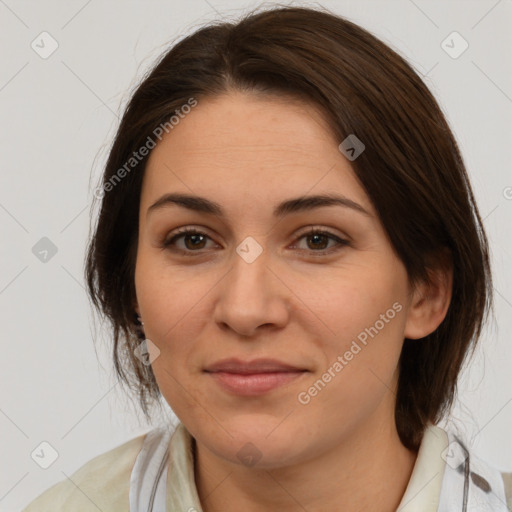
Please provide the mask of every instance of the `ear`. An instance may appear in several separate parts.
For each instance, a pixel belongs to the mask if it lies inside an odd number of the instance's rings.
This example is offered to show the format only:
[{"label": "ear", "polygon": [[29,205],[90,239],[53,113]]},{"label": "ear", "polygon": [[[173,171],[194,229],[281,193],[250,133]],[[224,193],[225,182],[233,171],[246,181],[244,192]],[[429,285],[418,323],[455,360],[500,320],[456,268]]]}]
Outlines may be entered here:
[{"label": "ear", "polygon": [[429,276],[429,283],[422,282],[416,285],[412,293],[412,300],[407,314],[407,318],[405,326],[404,336],[409,339],[420,339],[430,334],[435,331],[444,319],[448,310],[452,296],[453,274],[453,267],[450,252],[446,249],[437,253],[434,259],[434,264],[427,269]]}]

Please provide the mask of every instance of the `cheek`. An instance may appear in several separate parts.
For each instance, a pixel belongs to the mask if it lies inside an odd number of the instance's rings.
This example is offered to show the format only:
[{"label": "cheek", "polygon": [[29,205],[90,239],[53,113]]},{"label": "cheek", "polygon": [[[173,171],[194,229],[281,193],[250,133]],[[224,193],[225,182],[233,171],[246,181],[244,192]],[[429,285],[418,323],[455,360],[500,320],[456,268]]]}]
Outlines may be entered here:
[{"label": "cheek", "polygon": [[138,302],[143,316],[146,337],[152,341],[159,350],[159,354],[152,362],[152,368],[159,388],[167,401],[179,416],[182,409],[193,411],[196,403],[188,397],[197,395],[194,389],[195,382],[189,375],[193,362],[197,363],[193,356],[194,345],[193,341],[199,338],[207,319],[211,317],[205,310],[205,297],[212,286],[207,279],[193,278],[184,279],[176,269],[164,268],[155,261],[153,266],[151,259],[142,255],[138,260],[135,278]]},{"label": "cheek", "polygon": [[[320,433],[336,433],[342,424],[345,430],[355,429],[378,410],[388,409],[392,415],[396,394],[397,368],[402,346],[403,324],[403,309],[399,313],[392,307],[382,309],[378,307],[372,312],[364,308],[356,315],[344,315],[339,318],[339,333],[335,340],[331,335],[330,341],[324,342],[322,347],[325,364],[299,391],[303,393],[300,398],[302,404],[309,400],[302,412],[312,425],[316,425]],[[382,311],[389,323],[386,323],[373,313]]]},{"label": "cheek", "polygon": [[[318,386],[323,396],[317,403],[341,406],[343,411],[361,409],[365,407],[373,408],[392,385],[401,351],[406,318],[406,273],[399,267],[395,267],[395,272],[386,272],[377,268],[374,272],[369,268],[361,272],[348,273],[339,280],[339,285],[334,281],[324,284],[322,293],[318,293],[318,288],[310,289],[310,297],[316,297],[314,310],[322,320],[322,332],[327,334],[318,339],[318,347],[323,354],[323,367],[320,367],[311,382],[321,380]],[[324,388],[321,383],[328,381]]]},{"label": "cheek", "polygon": [[299,314],[304,322],[309,322],[308,331],[317,330],[323,349],[331,355],[343,353],[350,348],[352,341],[359,340],[363,346],[371,340],[385,340],[380,345],[401,344],[403,331],[405,325],[406,273],[399,265],[380,264],[352,265],[348,268],[337,269],[328,276],[304,276],[295,283],[294,291],[307,307]]},{"label": "cheek", "polygon": [[214,273],[206,271],[192,273],[188,270],[169,264],[161,254],[147,250],[141,250],[138,256],[135,277],[138,303],[143,313],[144,322],[148,327],[145,332],[151,340],[152,335],[156,344],[162,345],[162,349],[166,350],[179,351],[183,344],[177,340],[177,335],[181,339],[194,339],[209,317],[205,311],[207,295],[218,279]]}]

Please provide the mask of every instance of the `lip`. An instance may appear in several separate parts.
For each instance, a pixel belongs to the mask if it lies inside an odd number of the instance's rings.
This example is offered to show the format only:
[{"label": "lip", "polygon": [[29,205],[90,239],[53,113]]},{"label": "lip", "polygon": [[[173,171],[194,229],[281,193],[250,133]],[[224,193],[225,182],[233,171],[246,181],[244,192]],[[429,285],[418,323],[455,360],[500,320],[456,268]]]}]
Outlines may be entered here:
[{"label": "lip", "polygon": [[265,358],[260,358],[250,361],[246,361],[236,358],[231,358],[227,359],[219,360],[205,369],[206,372],[221,372],[243,374],[270,373],[271,372],[292,372],[303,371],[307,369],[292,365],[291,365],[275,359]]},{"label": "lip", "polygon": [[286,372],[277,372],[250,374],[241,374],[222,372],[215,372],[209,373],[217,384],[226,391],[232,394],[243,396],[255,396],[270,392],[301,377],[307,371],[288,371]]},{"label": "lip", "polygon": [[220,385],[224,390],[236,395],[249,396],[254,396],[266,393],[293,381],[301,376],[309,370],[295,366],[273,359],[262,358],[250,361],[244,361],[234,358],[219,361],[207,367],[204,371],[212,377],[216,383]]},{"label": "lip", "polygon": [[244,361],[235,357],[232,357],[228,359],[222,359],[205,368],[205,372],[220,372],[246,374],[280,372],[294,372],[307,370],[303,368],[279,361],[278,359],[260,358],[249,361]]}]

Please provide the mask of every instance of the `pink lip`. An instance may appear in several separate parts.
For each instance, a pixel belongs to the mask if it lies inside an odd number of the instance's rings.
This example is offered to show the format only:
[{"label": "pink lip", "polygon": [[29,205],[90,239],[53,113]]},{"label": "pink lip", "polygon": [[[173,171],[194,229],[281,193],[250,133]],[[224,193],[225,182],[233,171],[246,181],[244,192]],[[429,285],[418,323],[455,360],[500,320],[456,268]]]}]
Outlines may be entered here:
[{"label": "pink lip", "polygon": [[205,369],[220,386],[227,391],[238,395],[249,396],[253,396],[265,393],[277,388],[298,378],[308,371],[302,368],[297,367],[272,359],[258,359],[248,362],[233,358],[219,361]]},{"label": "pink lip", "polygon": [[222,372],[214,372],[210,373],[214,380],[226,390],[237,395],[252,396],[265,393],[281,386],[303,375],[306,371],[288,371],[286,372],[256,373],[254,374],[242,374]]},{"label": "pink lip", "polygon": [[302,371],[304,368],[288,364],[275,359],[265,358],[260,358],[250,361],[246,361],[236,358],[230,358],[226,359],[220,360],[205,368],[205,371],[210,372],[222,372],[248,374],[276,372],[293,371]]}]

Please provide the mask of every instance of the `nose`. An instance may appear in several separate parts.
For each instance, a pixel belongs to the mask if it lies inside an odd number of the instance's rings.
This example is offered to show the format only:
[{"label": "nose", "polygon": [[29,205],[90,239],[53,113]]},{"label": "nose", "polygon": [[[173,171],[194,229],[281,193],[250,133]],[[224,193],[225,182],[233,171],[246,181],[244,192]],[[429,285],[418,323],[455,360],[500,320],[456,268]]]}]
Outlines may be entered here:
[{"label": "nose", "polygon": [[232,267],[216,288],[217,293],[214,314],[214,319],[221,329],[234,331],[241,336],[255,338],[260,330],[283,328],[289,320],[291,290],[284,284],[285,280],[279,273],[279,267],[271,262],[267,252],[263,251],[255,259],[247,258],[243,252],[234,254]]}]

